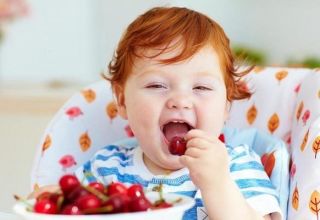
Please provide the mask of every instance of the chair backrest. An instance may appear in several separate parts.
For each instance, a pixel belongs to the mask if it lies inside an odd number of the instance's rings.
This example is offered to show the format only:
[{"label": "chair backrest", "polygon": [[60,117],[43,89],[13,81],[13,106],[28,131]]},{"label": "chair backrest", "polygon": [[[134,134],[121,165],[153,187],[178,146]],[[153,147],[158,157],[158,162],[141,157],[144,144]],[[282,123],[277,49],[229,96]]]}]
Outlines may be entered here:
[{"label": "chair backrest", "polygon": [[[67,172],[72,172],[75,168],[83,163],[91,157],[97,150],[106,145],[124,138],[132,136],[130,129],[125,121],[118,116],[116,106],[114,102],[109,83],[105,81],[100,81],[91,85],[74,95],[58,112],[47,127],[38,147],[32,172],[31,182],[33,187],[57,183],[60,176]],[[310,74],[314,74],[309,69],[295,68],[268,67],[266,68],[256,68],[243,79],[243,86],[254,92],[251,98],[247,100],[238,101],[234,101],[231,107],[229,117],[226,123],[227,126],[238,128],[246,128],[253,127],[281,138],[287,142],[290,146],[293,121],[297,113],[297,97],[301,88],[301,84]],[[304,110],[301,110],[301,121],[306,124],[310,118]]]}]

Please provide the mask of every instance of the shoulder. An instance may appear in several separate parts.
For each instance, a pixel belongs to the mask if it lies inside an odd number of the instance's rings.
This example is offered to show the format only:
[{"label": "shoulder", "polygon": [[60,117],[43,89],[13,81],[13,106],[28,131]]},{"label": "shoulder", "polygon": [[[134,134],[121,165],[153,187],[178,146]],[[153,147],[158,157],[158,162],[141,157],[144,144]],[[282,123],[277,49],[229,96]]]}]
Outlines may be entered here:
[{"label": "shoulder", "polygon": [[90,160],[92,164],[96,164],[94,165],[100,167],[109,166],[123,166],[121,167],[127,166],[130,161],[132,162],[133,157],[136,147],[135,142],[132,141],[134,140],[129,139],[125,139],[110,145],[105,146],[95,153],[94,157]]},{"label": "shoulder", "polygon": [[133,165],[133,161],[134,153],[136,149],[135,142],[126,139],[121,141],[104,147],[97,151],[92,158],[85,163],[76,170],[75,173],[80,180],[84,179],[88,182],[92,182],[98,180],[106,184],[110,181],[112,181],[115,179],[110,179],[113,175],[115,176],[122,172],[128,167]]}]

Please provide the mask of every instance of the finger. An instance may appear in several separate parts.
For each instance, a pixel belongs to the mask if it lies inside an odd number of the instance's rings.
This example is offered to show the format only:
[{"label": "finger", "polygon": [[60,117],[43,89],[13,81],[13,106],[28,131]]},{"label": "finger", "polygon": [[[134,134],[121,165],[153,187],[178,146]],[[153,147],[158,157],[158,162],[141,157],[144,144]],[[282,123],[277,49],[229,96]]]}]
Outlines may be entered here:
[{"label": "finger", "polygon": [[188,147],[185,153],[185,155],[195,158],[197,158],[201,157],[201,156],[204,152],[203,150],[198,148],[192,147],[189,148]]},{"label": "finger", "polygon": [[199,129],[193,129],[189,131],[184,138],[185,138],[187,142],[188,141],[193,138],[197,138],[196,137],[205,139],[210,142],[215,142],[217,139],[218,138],[213,135],[211,135],[204,131]]},{"label": "finger", "polygon": [[211,146],[212,146],[213,142],[209,142],[208,140],[201,138],[200,138],[196,137],[198,138],[193,138],[188,141],[186,147],[188,148],[186,149],[191,148],[198,148],[204,150]]}]

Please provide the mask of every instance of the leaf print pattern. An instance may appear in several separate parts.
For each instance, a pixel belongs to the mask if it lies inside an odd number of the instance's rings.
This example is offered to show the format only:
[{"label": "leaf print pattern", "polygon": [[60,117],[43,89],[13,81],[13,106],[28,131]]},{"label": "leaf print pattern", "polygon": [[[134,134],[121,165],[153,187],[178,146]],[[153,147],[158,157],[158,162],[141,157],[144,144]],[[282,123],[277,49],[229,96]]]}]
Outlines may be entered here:
[{"label": "leaf print pattern", "polygon": [[270,118],[268,122],[268,128],[271,133],[275,133],[273,132],[279,127],[280,121],[279,117],[278,117],[277,113],[274,113]]},{"label": "leaf print pattern", "polygon": [[302,84],[299,84],[295,87],[294,92],[297,93],[300,91],[301,85]]},{"label": "leaf print pattern", "polygon": [[275,74],[276,79],[280,82],[279,83],[285,78],[287,77],[288,73],[288,71],[282,70],[284,71],[280,71]]},{"label": "leaf print pattern", "polygon": [[306,110],[303,115],[302,118],[303,123],[305,126],[307,122],[310,117],[310,111],[308,110]]},{"label": "leaf print pattern", "polygon": [[296,171],[296,165],[297,164],[293,163],[290,170],[290,177],[293,179],[295,175]]},{"label": "leaf print pattern", "polygon": [[317,136],[314,141],[312,147],[313,152],[315,153],[315,160],[317,156],[317,154],[320,150],[320,136]]},{"label": "leaf print pattern", "polygon": [[273,169],[275,165],[275,160],[274,151],[269,154],[267,153],[263,154],[262,158],[261,156],[261,161],[268,176],[271,177]]},{"label": "leaf print pattern", "polygon": [[62,167],[64,171],[68,168],[69,168],[77,164],[73,156],[68,154],[69,155],[66,155],[60,158],[59,163]]},{"label": "leaf print pattern", "polygon": [[316,215],[317,219],[318,220],[319,220],[320,204],[320,194],[316,189],[311,195],[309,203],[309,207],[312,213]]},{"label": "leaf print pattern", "polygon": [[305,148],[307,143],[309,134],[309,129],[304,136],[303,140],[301,144],[300,149],[302,151],[304,151]]},{"label": "leaf print pattern", "polygon": [[298,188],[296,183],[296,185],[292,195],[292,199],[291,203],[293,208],[296,210],[298,210],[299,206],[299,193]]},{"label": "leaf print pattern", "polygon": [[49,148],[51,146],[52,142],[50,135],[47,135],[43,143],[42,148],[42,152],[43,152]]},{"label": "leaf print pattern", "polygon": [[71,107],[66,110],[65,113],[69,118],[71,120],[72,120],[77,117],[83,114],[83,113],[79,107],[75,106],[73,107]]},{"label": "leaf print pattern", "polygon": [[91,89],[86,89],[88,90],[84,90],[81,92],[83,96],[88,103],[92,103],[96,98],[96,93]]},{"label": "leaf print pattern", "polygon": [[252,105],[248,111],[247,112],[247,120],[250,125],[253,124],[253,123],[255,120],[257,116],[258,111],[257,110],[255,106],[256,105]]},{"label": "leaf print pattern", "polygon": [[86,132],[82,134],[79,139],[80,147],[80,149],[84,152],[88,150],[90,148],[91,144],[91,139],[88,134],[88,132]]},{"label": "leaf print pattern", "polygon": [[106,112],[109,118],[112,120],[117,116],[118,112],[117,106],[115,102],[113,101],[108,103],[106,108]]},{"label": "leaf print pattern", "polygon": [[304,105],[303,101],[301,101],[298,108],[296,113],[296,117],[297,121],[298,121],[301,115]]}]

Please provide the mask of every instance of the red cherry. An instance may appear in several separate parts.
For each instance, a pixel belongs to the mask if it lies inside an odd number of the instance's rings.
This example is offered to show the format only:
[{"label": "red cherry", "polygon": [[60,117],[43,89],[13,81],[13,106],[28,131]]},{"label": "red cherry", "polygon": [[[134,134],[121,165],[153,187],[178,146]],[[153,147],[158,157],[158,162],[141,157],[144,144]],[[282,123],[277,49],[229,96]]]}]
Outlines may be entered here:
[{"label": "red cherry", "polygon": [[73,204],[69,204],[67,205],[62,209],[61,214],[70,215],[79,215],[83,214],[77,205]]},{"label": "red cherry", "polygon": [[69,192],[65,197],[68,201],[73,202],[77,200],[77,199],[86,195],[91,194],[82,186],[80,185],[78,186]]},{"label": "red cherry", "polygon": [[111,213],[115,213],[128,212],[129,210],[128,206],[130,201],[130,199],[128,195],[119,193],[118,194],[114,194],[110,196],[108,200],[102,205],[105,207],[109,207],[111,211],[109,212]]},{"label": "red cherry", "polygon": [[70,192],[76,187],[80,185],[80,183],[78,179],[73,175],[65,175],[62,177],[61,178],[59,182],[60,187],[64,194],[66,195]]},{"label": "red cherry", "polygon": [[98,182],[91,182],[89,185],[89,187],[93,188],[98,191],[102,193],[106,192],[105,191],[105,188],[103,184]]},{"label": "red cherry", "polygon": [[61,200],[61,198],[63,202],[64,198],[64,197],[62,193],[53,193],[50,198],[50,200],[56,203],[60,200],[59,199]]},{"label": "red cherry", "polygon": [[79,210],[92,209],[99,208],[101,205],[101,200],[94,195],[90,194],[79,197],[76,201],[76,205],[81,209]]},{"label": "red cherry", "polygon": [[109,184],[107,188],[107,195],[110,196],[114,194],[119,194],[117,193],[123,194],[127,194],[127,190],[128,190],[126,186],[123,184],[119,182],[114,182],[110,184]]},{"label": "red cherry", "polygon": [[52,194],[53,193],[48,192],[45,192],[41,193],[41,194],[37,196],[36,201],[47,200],[45,199],[50,199],[50,198]]},{"label": "red cherry", "polygon": [[174,155],[178,155],[179,156],[184,155],[184,154],[186,150],[186,146],[187,142],[185,141],[183,137],[181,137],[175,136],[175,138],[174,136],[170,142],[169,147],[169,149],[170,153]]},{"label": "red cherry", "polygon": [[57,203],[60,198],[63,199],[63,195],[60,193],[59,193],[44,192],[40,194],[36,199],[36,201],[47,200],[49,200],[56,204],[57,204]]},{"label": "red cherry", "polygon": [[34,206],[34,212],[38,213],[49,214],[55,214],[59,211],[58,210],[56,203],[55,203],[48,199],[43,199],[41,200],[36,202]]},{"label": "red cherry", "polygon": [[144,196],[144,194],[142,186],[139,184],[134,184],[132,185],[128,188],[127,196],[128,195],[131,199],[139,197]]},{"label": "red cherry", "polygon": [[143,196],[139,197],[137,197],[131,200],[129,204],[129,210],[132,212],[145,211],[149,209],[150,207],[151,209],[151,204],[148,199]]}]

